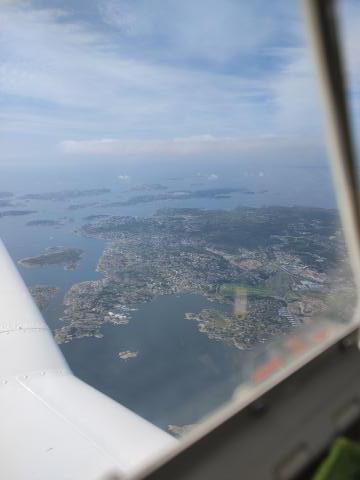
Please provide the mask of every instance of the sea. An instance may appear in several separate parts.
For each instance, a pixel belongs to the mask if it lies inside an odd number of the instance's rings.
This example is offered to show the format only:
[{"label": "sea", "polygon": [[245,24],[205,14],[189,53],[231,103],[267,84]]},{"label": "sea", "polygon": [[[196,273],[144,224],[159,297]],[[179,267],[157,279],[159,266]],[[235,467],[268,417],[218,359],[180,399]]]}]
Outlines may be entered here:
[{"label": "sea", "polygon": [[[0,168],[0,191],[12,191],[15,195],[16,209],[37,210],[32,215],[0,217],[0,235],[15,263],[21,258],[38,255],[49,246],[79,247],[85,252],[77,268],[71,272],[59,266],[47,266],[29,269],[16,264],[27,286],[45,284],[59,287],[59,291],[43,315],[52,331],[62,326],[63,296],[74,283],[101,278],[101,274],[94,269],[107,242],[101,240],[84,238],[76,234],[76,229],[87,222],[84,217],[96,214],[150,216],[161,207],[192,207],[208,209],[232,209],[238,206],[262,207],[271,205],[284,206],[296,205],[329,208],[337,208],[329,170],[326,164],[303,165],[298,163],[272,165],[265,161],[253,164],[210,166],[182,165],[159,169],[148,164],[140,168],[127,166],[126,170],[115,162],[109,166],[102,163],[59,166],[47,165]],[[198,294],[160,296],[148,303],[138,305],[128,325],[105,324],[102,328],[103,338],[89,338],[77,339],[60,346],[73,372],[85,381],[166,431],[169,425],[184,425],[195,424],[229,400],[244,377],[245,366],[251,354],[210,339],[198,330],[196,322],[185,319],[185,312],[196,312],[207,307],[225,309],[230,307],[211,303]],[[109,203],[145,193],[131,190],[134,186],[153,183],[164,185],[171,191],[242,187],[251,190],[254,194],[233,193],[227,198],[169,200],[119,207],[90,206],[77,210],[68,210],[68,205],[80,203]],[[61,191],[67,189],[81,190],[108,187],[112,192],[96,197],[85,197],[63,201],[23,200],[19,199],[23,194]],[[56,220],[67,218],[62,226],[26,226],[28,220],[45,219]],[[117,353],[126,350],[137,352],[137,357],[126,360],[121,359]]]}]

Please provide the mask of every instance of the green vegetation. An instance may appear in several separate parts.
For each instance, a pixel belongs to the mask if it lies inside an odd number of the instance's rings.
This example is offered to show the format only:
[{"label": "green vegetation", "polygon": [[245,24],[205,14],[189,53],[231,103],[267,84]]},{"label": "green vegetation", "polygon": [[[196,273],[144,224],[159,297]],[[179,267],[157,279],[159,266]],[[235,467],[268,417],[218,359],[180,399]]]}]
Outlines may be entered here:
[{"label": "green vegetation", "polygon": [[277,272],[268,279],[267,279],[265,283],[268,289],[272,292],[271,296],[284,297],[289,293],[292,282],[291,276],[287,273],[283,271],[277,271]]},{"label": "green vegetation", "polygon": [[269,287],[251,286],[244,284],[233,284],[227,283],[229,284],[224,284],[220,286],[218,291],[220,295],[233,299],[238,298],[241,296],[250,296],[267,297],[272,295],[272,291]]},{"label": "green vegetation", "polygon": [[233,299],[243,296],[270,297],[286,297],[291,296],[291,300],[294,300],[298,298],[296,294],[291,294],[290,286],[291,284],[291,276],[285,272],[279,271],[267,279],[263,285],[254,286],[245,284],[233,284],[229,283],[223,284],[219,287],[218,292],[221,296]]},{"label": "green vegetation", "polygon": [[329,455],[321,465],[314,477],[313,480],[360,480],[360,445],[344,438],[337,439],[332,448]]}]

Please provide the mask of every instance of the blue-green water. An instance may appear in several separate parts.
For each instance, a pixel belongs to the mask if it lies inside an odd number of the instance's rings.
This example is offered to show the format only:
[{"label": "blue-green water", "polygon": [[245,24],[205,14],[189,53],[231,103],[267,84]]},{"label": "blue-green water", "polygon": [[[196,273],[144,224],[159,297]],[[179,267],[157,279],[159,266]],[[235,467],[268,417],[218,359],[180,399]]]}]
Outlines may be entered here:
[{"label": "blue-green water", "polygon": [[[120,326],[106,325],[102,329],[104,339],[89,338],[77,340],[61,346],[65,356],[70,359],[73,371],[88,382],[101,386],[103,391],[156,424],[166,428],[169,423],[177,424],[192,423],[227,399],[240,380],[242,352],[218,342],[210,342],[206,335],[199,333],[195,322],[183,319],[187,311],[195,312],[210,306],[222,308],[220,305],[212,304],[199,295],[190,295],[176,296],[172,295],[159,297],[148,304],[143,304],[134,314],[129,324]],[[118,351],[130,350],[138,353],[138,357],[125,361],[118,357]]]}]

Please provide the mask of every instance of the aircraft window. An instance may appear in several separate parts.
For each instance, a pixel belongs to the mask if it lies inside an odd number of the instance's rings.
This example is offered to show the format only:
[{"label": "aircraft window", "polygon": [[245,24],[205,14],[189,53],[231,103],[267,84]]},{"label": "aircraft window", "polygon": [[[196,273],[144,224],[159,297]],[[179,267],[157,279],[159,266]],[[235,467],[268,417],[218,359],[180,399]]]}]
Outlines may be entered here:
[{"label": "aircraft window", "polygon": [[360,10],[357,2],[349,0],[343,0],[340,2],[336,2],[336,5],[339,18],[342,36],[341,37],[345,63],[344,67],[346,71],[348,92],[348,104],[353,126],[353,131],[354,141],[357,152],[359,151],[360,114],[360,94],[359,85],[360,73],[359,50],[359,44],[357,40],[357,22],[360,16]]},{"label": "aircraft window", "polygon": [[251,2],[177,1],[164,2],[100,1],[82,2],[35,0],[28,2],[4,2],[0,7],[2,22],[1,84],[2,92],[2,159],[0,165],[0,234],[75,374],[168,432],[181,436],[221,405],[240,395],[245,396],[351,327],[356,297],[326,153],[317,88],[299,3],[261,0]]}]

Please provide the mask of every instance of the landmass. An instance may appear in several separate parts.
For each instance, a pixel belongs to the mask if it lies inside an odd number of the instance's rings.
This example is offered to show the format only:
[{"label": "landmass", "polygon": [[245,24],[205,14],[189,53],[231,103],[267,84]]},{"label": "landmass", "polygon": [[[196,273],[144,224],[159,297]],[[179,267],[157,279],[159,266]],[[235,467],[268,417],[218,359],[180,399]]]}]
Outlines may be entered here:
[{"label": "landmass", "polygon": [[255,194],[254,192],[245,188],[215,188],[213,189],[208,189],[189,191],[191,190],[179,190],[158,194],[150,194],[135,196],[128,199],[108,203],[101,205],[104,207],[116,207],[137,205],[138,204],[155,202],[169,200],[187,200],[199,198],[213,198],[218,199],[225,198],[229,198],[231,194],[238,193],[249,195]]},{"label": "landmass", "polygon": [[118,353],[118,357],[123,360],[127,361],[129,359],[135,358],[138,356],[138,352],[137,351],[133,352],[129,350],[125,350],[127,351],[122,351]]},{"label": "landmass", "polygon": [[34,220],[29,221],[25,224],[28,226],[60,226],[64,225],[64,221],[62,220],[41,219],[36,219]]},{"label": "landmass", "polygon": [[46,285],[35,285],[31,287],[30,286],[29,290],[32,296],[40,311],[44,312],[48,307],[53,297],[59,292],[59,288],[57,287]]},{"label": "landmass", "polygon": [[70,199],[78,198],[83,197],[103,195],[111,192],[111,190],[107,188],[95,188],[97,189],[77,190],[66,190],[54,192],[36,193],[32,193],[24,195],[21,198],[25,200],[43,200],[60,201],[64,201]]},{"label": "landmass", "polygon": [[12,197],[15,195],[11,192],[7,191],[0,191],[0,197],[1,199],[3,198],[7,198]]},{"label": "landmass", "polygon": [[18,261],[19,264],[25,267],[31,268],[36,267],[41,267],[51,265],[63,265],[65,270],[74,270],[77,266],[83,254],[83,250],[75,248],[64,247],[60,246],[45,248],[45,252],[37,256],[24,258]]},{"label": "landmass", "polygon": [[324,316],[335,321],[346,321],[350,317],[355,299],[354,290],[337,212],[329,209],[301,207],[270,207],[258,208],[240,207],[231,211],[217,210],[203,210],[194,208],[162,209],[150,218],[137,218],[129,216],[113,216],[82,226],[77,234],[109,241],[98,262],[96,270],[104,275],[102,279],[74,284],[64,297],[63,327],[57,330],[56,337],[59,343],[86,336],[98,336],[102,325],[106,322],[120,323],[131,319],[131,311],[141,303],[148,302],[160,295],[196,293],[224,306],[224,310],[210,309],[187,313],[187,318],[197,322],[198,328],[212,340],[220,341],[239,349],[246,349],[292,330],[312,318]]},{"label": "landmass", "polygon": [[67,209],[72,210],[77,210],[92,207],[99,206],[99,203],[95,202],[87,202],[89,203],[73,204],[69,205],[67,208]]},{"label": "landmass", "polygon": [[1,199],[1,196],[0,199],[0,207],[11,207],[15,206],[13,202],[11,200],[5,199]]},{"label": "landmass", "polygon": [[102,214],[94,214],[92,215],[91,215],[84,217],[84,220],[89,221],[98,220],[110,217],[112,215]]},{"label": "landmass", "polygon": [[7,210],[5,211],[1,211],[0,214],[0,219],[1,217],[12,216],[20,216],[27,215],[35,213],[38,213],[34,210]]},{"label": "landmass", "polygon": [[[197,313],[188,313],[184,316],[189,320],[194,320],[198,322],[199,331],[206,334],[209,339],[219,341],[242,350],[249,348],[258,343],[264,343],[277,335],[282,335],[296,326],[301,325],[301,322],[294,316],[290,314],[287,308],[287,303],[283,300],[268,296],[263,298],[255,296],[248,296],[245,291],[242,298],[244,304],[242,308],[238,310],[235,307],[233,312],[227,313],[211,309],[204,309]],[[238,303],[241,298],[239,295],[236,299]]]}]

